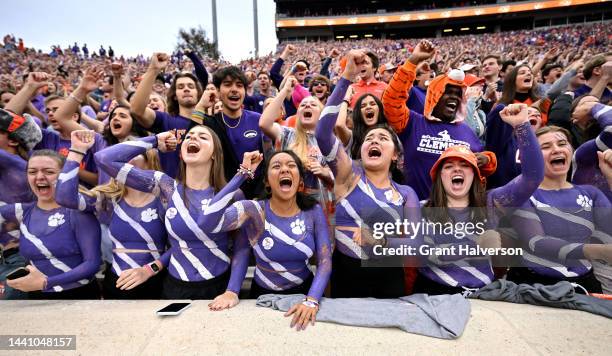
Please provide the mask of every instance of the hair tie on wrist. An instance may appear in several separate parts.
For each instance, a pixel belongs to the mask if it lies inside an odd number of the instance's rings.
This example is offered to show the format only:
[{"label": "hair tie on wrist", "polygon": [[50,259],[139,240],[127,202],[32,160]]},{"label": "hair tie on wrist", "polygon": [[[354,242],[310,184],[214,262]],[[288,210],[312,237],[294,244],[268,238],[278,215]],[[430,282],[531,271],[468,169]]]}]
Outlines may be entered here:
[{"label": "hair tie on wrist", "polygon": [[87,155],[85,154],[87,153],[74,149],[70,148],[69,151],[70,152],[82,155],[83,156]]}]

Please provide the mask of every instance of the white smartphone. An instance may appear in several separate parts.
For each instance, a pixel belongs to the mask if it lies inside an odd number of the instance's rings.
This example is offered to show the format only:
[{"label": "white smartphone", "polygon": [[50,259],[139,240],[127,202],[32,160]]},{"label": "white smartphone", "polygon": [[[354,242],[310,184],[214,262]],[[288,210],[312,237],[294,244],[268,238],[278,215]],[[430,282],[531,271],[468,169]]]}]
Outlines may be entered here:
[{"label": "white smartphone", "polygon": [[156,314],[160,316],[171,316],[178,315],[183,311],[192,305],[190,304],[192,303],[173,303],[157,311]]}]

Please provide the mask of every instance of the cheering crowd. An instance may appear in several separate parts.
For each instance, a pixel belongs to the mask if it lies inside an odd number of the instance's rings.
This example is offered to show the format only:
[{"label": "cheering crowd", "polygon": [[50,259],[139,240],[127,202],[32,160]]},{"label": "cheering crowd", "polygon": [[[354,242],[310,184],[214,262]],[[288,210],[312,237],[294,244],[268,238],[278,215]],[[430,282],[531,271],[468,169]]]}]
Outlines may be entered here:
[{"label": "cheering crowd", "polygon": [[[611,108],[612,56],[608,24],[424,40],[376,40],[282,45],[277,54],[248,60],[237,66],[203,57],[188,48],[174,53],[131,58],[53,49],[53,56],[18,45],[7,35],[0,65],[0,281],[5,299],[211,299],[212,311],[235,307],[239,295],[254,298],[266,294],[303,294],[307,297],[288,311],[298,329],[315,320],[321,296],[395,298],[413,293],[451,294],[477,290],[502,277],[518,283],[551,285],[563,280],[575,283],[591,293],[612,293],[612,112]],[[422,252],[422,248],[479,247],[485,249],[522,248],[519,264],[502,264],[492,255],[440,256],[418,253],[387,266],[376,265],[382,251],[412,248]],[[453,223],[461,233],[444,231],[411,234],[392,232],[376,237],[376,224],[398,222]],[[251,288],[242,288],[249,264],[255,265]],[[21,266],[27,270],[16,279],[9,275]],[[478,232],[462,230],[470,224],[483,226]]]}]

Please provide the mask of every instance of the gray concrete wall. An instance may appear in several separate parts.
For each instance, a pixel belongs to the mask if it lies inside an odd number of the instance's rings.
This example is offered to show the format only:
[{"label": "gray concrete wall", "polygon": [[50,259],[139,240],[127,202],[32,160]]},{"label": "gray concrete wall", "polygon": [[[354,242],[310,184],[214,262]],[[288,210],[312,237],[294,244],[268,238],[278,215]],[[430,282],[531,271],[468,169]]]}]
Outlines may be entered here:
[{"label": "gray concrete wall", "polygon": [[[583,312],[498,302],[472,301],[472,316],[463,335],[459,340],[450,341],[409,334],[396,329],[378,329],[351,327],[320,322],[304,331],[298,332],[289,328],[289,318],[284,318],[282,312],[256,307],[253,300],[242,301],[233,309],[220,312],[208,311],[207,301],[197,301],[179,317],[158,317],[154,313],[170,301],[0,301],[0,334],[77,334],[77,351],[62,351],[69,355],[178,355],[207,354],[326,355],[338,354],[365,355],[428,355],[435,354],[490,355],[544,355],[563,354],[608,355],[612,344],[612,320]],[[57,355],[58,351],[18,352],[0,351],[0,355],[17,355],[26,354]]]}]

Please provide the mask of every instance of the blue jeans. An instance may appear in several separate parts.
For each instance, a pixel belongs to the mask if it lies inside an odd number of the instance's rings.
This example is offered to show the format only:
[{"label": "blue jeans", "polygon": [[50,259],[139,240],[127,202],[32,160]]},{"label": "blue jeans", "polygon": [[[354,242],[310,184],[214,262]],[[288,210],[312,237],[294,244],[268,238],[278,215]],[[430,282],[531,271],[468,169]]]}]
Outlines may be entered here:
[{"label": "blue jeans", "polygon": [[27,293],[17,290],[13,289],[6,284],[6,277],[9,273],[18,268],[26,266],[26,261],[19,253],[11,255],[7,258],[2,260],[0,264],[0,281],[4,286],[4,294],[1,299],[7,300],[14,299],[27,299]]}]

